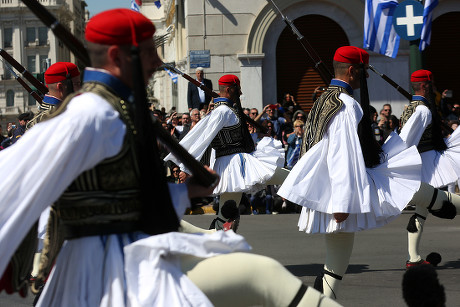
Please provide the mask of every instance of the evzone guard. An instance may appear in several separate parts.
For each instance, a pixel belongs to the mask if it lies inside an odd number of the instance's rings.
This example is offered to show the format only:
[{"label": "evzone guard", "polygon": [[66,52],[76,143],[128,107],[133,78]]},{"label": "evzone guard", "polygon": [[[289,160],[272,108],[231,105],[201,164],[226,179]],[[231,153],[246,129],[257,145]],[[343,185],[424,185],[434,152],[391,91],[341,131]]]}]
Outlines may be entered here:
[{"label": "evzone guard", "polygon": [[[232,223],[231,227],[236,231],[239,221],[238,205],[244,192],[261,190],[265,185],[276,184],[281,184],[289,172],[282,168],[284,164],[284,152],[281,142],[268,137],[263,138],[256,147],[249,133],[245,119],[238,108],[239,98],[241,94],[240,81],[236,75],[224,75],[218,80],[220,97],[214,99],[215,108],[205,117],[181,140],[180,144],[199,161],[207,152],[209,147],[212,148],[209,165],[222,179],[213,191],[213,195],[220,195],[218,217],[211,223],[211,228],[223,229],[225,223]],[[179,165],[183,171],[187,171],[174,155],[170,154],[164,160],[170,160]]]},{"label": "evzone guard", "polygon": [[420,243],[425,221],[429,213],[437,217],[445,219],[453,219],[460,209],[460,202],[457,195],[437,189],[458,181],[460,174],[460,131],[456,130],[445,140],[441,132],[441,122],[434,103],[434,82],[432,72],[427,70],[418,70],[411,74],[411,85],[414,91],[411,102],[401,116],[401,137],[409,146],[415,145],[420,153],[422,161],[421,182],[422,180],[421,190],[411,203],[416,204],[425,204],[416,206],[414,215],[410,219],[407,227],[408,235],[408,248],[409,258],[406,264],[406,268],[428,263],[420,254]]}]

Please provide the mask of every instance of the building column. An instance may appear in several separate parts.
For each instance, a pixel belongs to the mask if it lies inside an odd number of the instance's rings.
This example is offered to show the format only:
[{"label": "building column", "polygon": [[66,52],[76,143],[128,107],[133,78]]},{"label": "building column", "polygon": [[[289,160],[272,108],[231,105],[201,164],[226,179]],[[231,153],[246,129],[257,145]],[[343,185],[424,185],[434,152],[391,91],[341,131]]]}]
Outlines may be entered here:
[{"label": "building column", "polygon": [[262,69],[262,65],[265,54],[238,54],[237,57],[240,62],[241,76],[241,88],[242,92],[241,101],[243,108],[257,108],[261,112],[263,108],[263,90]]}]

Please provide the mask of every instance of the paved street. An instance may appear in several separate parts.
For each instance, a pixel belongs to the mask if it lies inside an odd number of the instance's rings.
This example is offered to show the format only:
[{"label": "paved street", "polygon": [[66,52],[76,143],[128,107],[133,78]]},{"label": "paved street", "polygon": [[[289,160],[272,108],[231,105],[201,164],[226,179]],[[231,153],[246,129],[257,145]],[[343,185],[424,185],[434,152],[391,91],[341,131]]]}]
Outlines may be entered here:
[{"label": "paved street", "polygon": [[[341,287],[339,302],[346,306],[404,306],[401,291],[401,284],[406,256],[406,235],[405,228],[410,215],[406,213],[384,228],[358,233],[355,239],[355,246],[350,265]],[[285,215],[270,215],[242,216],[239,233],[246,237],[247,241],[253,246],[253,252],[269,256],[278,260],[290,271],[307,284],[312,285],[316,275],[321,271],[325,255],[323,236],[317,235],[309,236],[297,231],[296,225],[299,214],[289,214]],[[429,218],[424,231],[423,256],[435,250],[442,255],[443,259],[437,271],[441,281],[446,289],[447,301],[447,306],[458,306],[460,299],[460,250],[458,242],[460,235],[460,218],[451,221]],[[22,299],[2,294],[0,298],[0,306],[31,306],[32,297]],[[186,220],[198,226],[207,227],[212,219],[213,215],[197,215],[195,216],[185,216]]]}]

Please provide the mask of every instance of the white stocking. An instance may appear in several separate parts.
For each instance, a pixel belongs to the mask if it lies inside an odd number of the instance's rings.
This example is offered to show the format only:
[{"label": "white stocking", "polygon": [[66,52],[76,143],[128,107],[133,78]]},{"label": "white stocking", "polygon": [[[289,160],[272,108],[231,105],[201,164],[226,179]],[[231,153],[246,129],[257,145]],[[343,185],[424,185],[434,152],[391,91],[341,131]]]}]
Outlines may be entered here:
[{"label": "white stocking", "polygon": [[[354,233],[340,232],[342,233],[333,233],[325,235],[326,245],[326,261],[324,267],[325,270],[336,275],[343,277],[348,266],[354,242]],[[324,273],[323,282],[323,291],[326,296],[331,297],[335,299],[337,296],[338,287],[340,283],[340,280]]]}]

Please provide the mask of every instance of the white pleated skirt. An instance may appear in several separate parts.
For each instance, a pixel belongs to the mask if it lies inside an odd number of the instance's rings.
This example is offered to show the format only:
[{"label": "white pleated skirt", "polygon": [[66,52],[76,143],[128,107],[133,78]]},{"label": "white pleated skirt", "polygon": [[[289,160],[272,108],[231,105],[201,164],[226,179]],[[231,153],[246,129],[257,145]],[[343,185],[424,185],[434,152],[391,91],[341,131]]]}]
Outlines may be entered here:
[{"label": "white pleated skirt", "polygon": [[220,157],[211,162],[212,169],[220,176],[220,182],[213,191],[213,195],[218,195],[227,192],[250,192],[257,191],[265,187],[265,182],[272,178],[277,168],[284,166],[285,157],[284,150],[280,141],[265,136],[258,144],[254,152],[250,153],[240,153]]},{"label": "white pleated skirt", "polygon": [[440,152],[433,150],[421,153],[422,163],[422,181],[427,183],[437,188],[442,187],[455,182],[460,178],[460,129],[458,129],[453,132],[451,136],[445,140],[447,147],[446,151]]},{"label": "white pleated skirt", "polygon": [[[298,224],[300,232],[313,233],[354,232],[383,226],[398,216],[412,198],[414,194],[420,188],[421,166],[421,158],[415,146],[408,148],[398,135],[392,134],[382,148],[384,152],[383,162],[374,168],[366,168],[367,182],[363,190],[345,191],[339,187],[331,186],[328,175],[328,167],[320,155],[322,151],[317,148],[325,145],[322,141],[317,144],[302,157],[295,167],[293,171],[298,167],[296,176],[291,172],[278,194],[287,199],[303,206]],[[363,212],[352,212],[344,222],[337,223],[333,216],[333,212],[344,212],[336,208],[334,203],[330,201],[332,193],[340,193],[361,195],[353,199],[368,199],[370,204],[356,204],[350,207],[361,207]],[[321,204],[313,200],[310,207],[310,193],[320,194],[323,190],[330,194],[322,195]],[[301,169],[303,158],[309,159],[302,164],[315,166],[308,169]],[[309,185],[304,181],[308,177]],[[322,208],[316,211],[312,208]],[[348,172],[355,172],[351,168]],[[315,193],[311,191],[316,187]]]},{"label": "white pleated skirt", "polygon": [[178,233],[174,232],[153,236],[149,236],[141,232],[102,236],[93,236],[76,239],[65,242],[58,257],[56,264],[46,284],[37,306],[42,307],[55,306],[78,307],[108,307],[193,306],[208,307],[212,305],[206,296],[181,270],[180,255],[192,255],[196,257],[205,258],[237,251],[247,251],[251,248],[244,239],[232,231],[225,232],[219,231],[210,235]]}]

